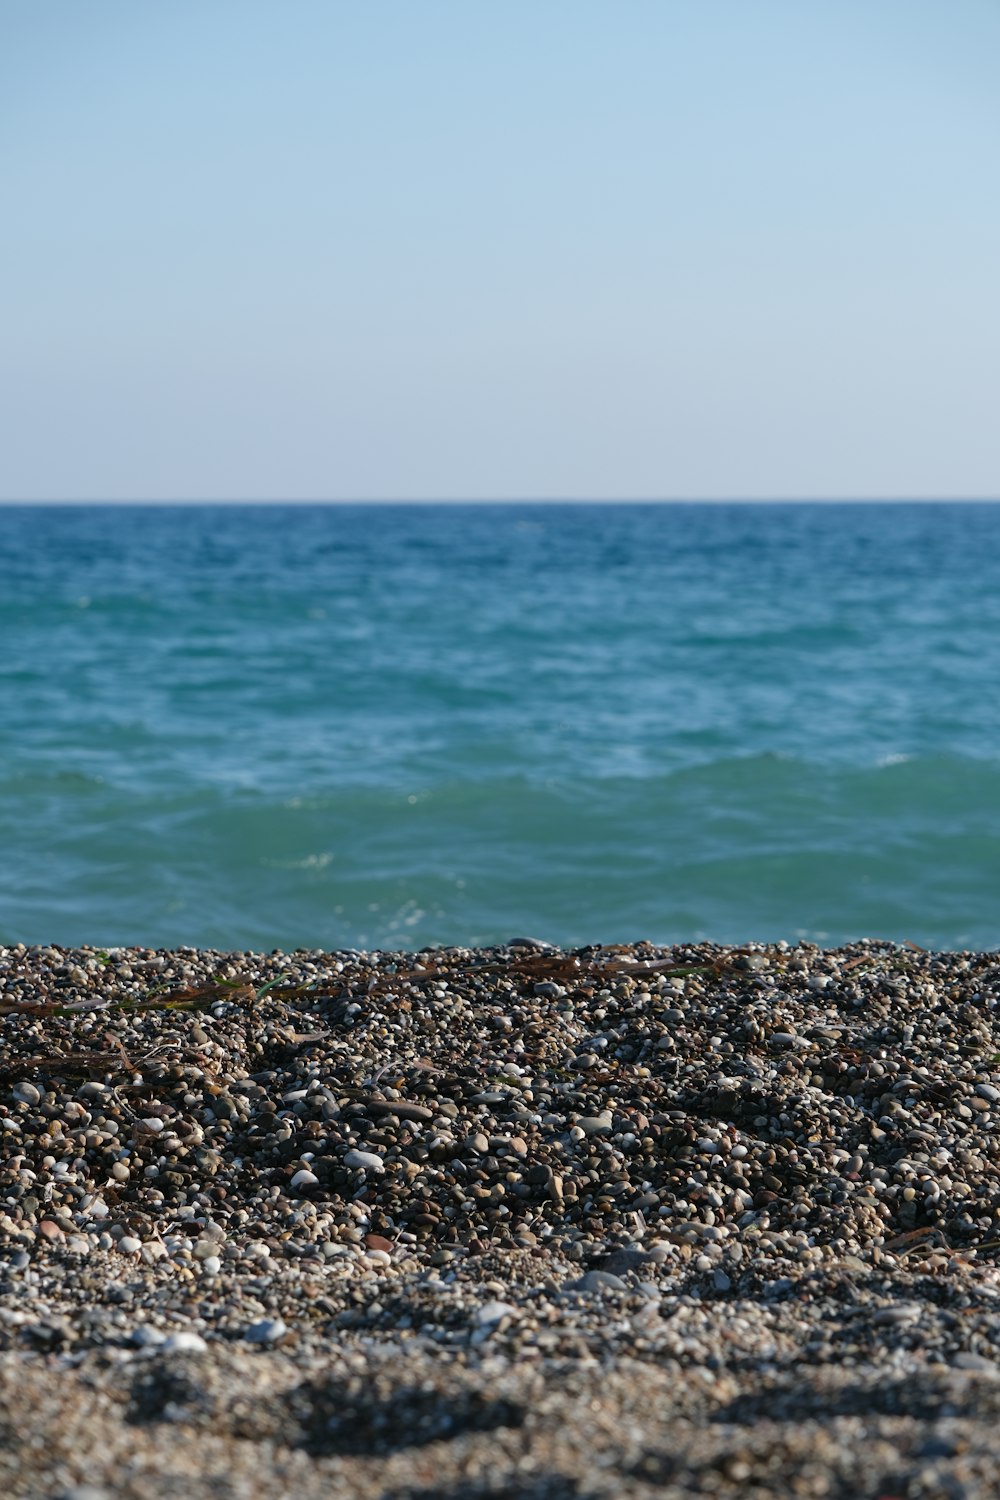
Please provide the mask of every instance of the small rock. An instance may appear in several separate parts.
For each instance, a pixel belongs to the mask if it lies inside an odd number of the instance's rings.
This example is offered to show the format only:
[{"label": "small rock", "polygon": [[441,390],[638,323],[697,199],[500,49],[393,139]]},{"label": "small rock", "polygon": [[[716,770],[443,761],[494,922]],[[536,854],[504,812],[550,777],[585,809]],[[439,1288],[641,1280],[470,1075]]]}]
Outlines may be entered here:
[{"label": "small rock", "polygon": [[625,1247],[615,1250],[605,1257],[600,1267],[603,1272],[609,1272],[615,1275],[637,1270],[641,1267],[653,1263],[654,1258],[651,1254],[639,1249]]},{"label": "small rock", "polygon": [[344,1156],[344,1163],[349,1168],[381,1173],[385,1170],[384,1160],[376,1154],[351,1148]]},{"label": "small rock", "polygon": [[283,1338],[288,1331],[287,1326],[281,1318],[267,1318],[254,1323],[245,1332],[243,1336],[244,1341],[257,1344],[273,1343]]},{"label": "small rock", "polygon": [[123,1254],[132,1255],[138,1254],[142,1248],[142,1241],[135,1236],[125,1235],[120,1238],[117,1243],[118,1250]]},{"label": "small rock", "polygon": [[473,1320],[478,1326],[497,1325],[507,1318],[517,1316],[519,1310],[513,1305],[505,1301],[493,1299],[487,1302],[476,1310]]},{"label": "small rock", "polygon": [[891,1326],[913,1322],[919,1319],[921,1315],[921,1307],[916,1304],[902,1303],[881,1308],[874,1313],[872,1320],[873,1324],[881,1326]]},{"label": "small rock", "polygon": [[1000,1367],[995,1360],[967,1351],[958,1352],[952,1361],[953,1367],[959,1369],[1000,1375]]},{"label": "small rock", "polygon": [[167,1337],[160,1346],[164,1353],[188,1352],[193,1353],[205,1352],[208,1348],[207,1341],[194,1331],[182,1330]]},{"label": "small rock", "polygon": [[576,1280],[568,1284],[568,1289],[588,1292],[593,1291],[628,1291],[627,1283],[620,1277],[611,1272],[599,1270],[591,1270]]},{"label": "small rock", "polygon": [[297,1171],[291,1178],[289,1184],[291,1188],[298,1188],[309,1187],[317,1184],[319,1179],[314,1173],[304,1168]]},{"label": "small rock", "polygon": [[367,1249],[381,1251],[388,1254],[392,1252],[393,1248],[393,1242],[386,1237],[373,1233],[369,1233],[364,1236],[364,1242]]},{"label": "small rock", "polygon": [[38,1088],[29,1082],[23,1080],[14,1086],[12,1092],[15,1099],[29,1105],[36,1105],[40,1103],[42,1095]]},{"label": "small rock", "polygon": [[137,1347],[145,1348],[163,1345],[167,1340],[167,1336],[163,1331],[148,1325],[141,1325],[133,1330],[128,1340]]},{"label": "small rock", "polygon": [[403,1120],[427,1122],[433,1119],[433,1112],[430,1108],[409,1101],[381,1100],[366,1100],[365,1107],[368,1113],[375,1115],[389,1114]]}]

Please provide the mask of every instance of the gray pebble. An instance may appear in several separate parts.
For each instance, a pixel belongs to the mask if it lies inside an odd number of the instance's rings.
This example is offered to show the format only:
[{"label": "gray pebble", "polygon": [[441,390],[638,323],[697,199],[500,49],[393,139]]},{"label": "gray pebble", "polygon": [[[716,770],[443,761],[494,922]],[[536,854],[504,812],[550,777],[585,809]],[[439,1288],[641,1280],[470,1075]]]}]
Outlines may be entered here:
[{"label": "gray pebble", "polygon": [[351,1149],[344,1156],[345,1165],[353,1169],[363,1169],[367,1171],[382,1173],[385,1169],[383,1159],[376,1154],[356,1149]]},{"label": "gray pebble", "polygon": [[576,1280],[568,1284],[569,1290],[590,1291],[627,1291],[628,1287],[626,1282],[620,1277],[610,1272],[592,1269]]},{"label": "gray pebble", "polygon": [[967,1351],[959,1351],[952,1361],[953,1366],[958,1369],[992,1374],[1000,1377],[1000,1366],[995,1360]]},{"label": "gray pebble", "polygon": [[254,1323],[243,1334],[244,1341],[259,1344],[273,1343],[281,1339],[288,1331],[287,1326],[281,1318],[267,1318]]}]

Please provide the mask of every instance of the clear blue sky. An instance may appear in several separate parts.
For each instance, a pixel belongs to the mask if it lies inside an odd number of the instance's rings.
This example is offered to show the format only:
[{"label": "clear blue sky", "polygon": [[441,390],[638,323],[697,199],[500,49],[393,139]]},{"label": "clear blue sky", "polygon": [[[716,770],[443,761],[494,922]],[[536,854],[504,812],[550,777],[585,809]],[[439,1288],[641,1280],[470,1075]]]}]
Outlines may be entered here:
[{"label": "clear blue sky", "polygon": [[7,498],[755,497],[1000,495],[1000,3],[978,0],[504,0],[0,0],[0,172],[3,224],[0,323],[0,496]]}]

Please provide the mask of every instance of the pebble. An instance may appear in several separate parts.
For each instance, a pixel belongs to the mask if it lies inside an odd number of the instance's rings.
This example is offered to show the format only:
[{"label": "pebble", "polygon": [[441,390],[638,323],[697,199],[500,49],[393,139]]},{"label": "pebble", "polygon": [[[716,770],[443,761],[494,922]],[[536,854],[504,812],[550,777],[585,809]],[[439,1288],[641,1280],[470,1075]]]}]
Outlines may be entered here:
[{"label": "pebble", "polygon": [[243,1335],[244,1341],[256,1344],[266,1344],[276,1342],[284,1337],[288,1331],[287,1325],[281,1318],[268,1318],[256,1322],[249,1327]]},{"label": "pebble", "polygon": [[568,1289],[587,1292],[594,1291],[628,1291],[628,1285],[621,1277],[611,1272],[600,1270],[591,1270],[576,1280],[568,1283]]},{"label": "pebble", "polygon": [[165,1354],[178,1353],[204,1353],[209,1347],[207,1341],[194,1331],[181,1330],[166,1337],[159,1346],[160,1350]]},{"label": "pebble", "polygon": [[309,1187],[318,1184],[319,1179],[315,1174],[307,1169],[301,1169],[294,1173],[290,1180],[290,1187],[294,1188]]},{"label": "pebble", "polygon": [[508,1302],[499,1300],[490,1300],[477,1309],[474,1315],[474,1322],[479,1326],[496,1324],[508,1317],[515,1317],[519,1315],[519,1309],[514,1305]]},{"label": "pebble", "polygon": [[356,1149],[350,1149],[344,1156],[345,1165],[351,1168],[380,1173],[386,1169],[383,1159],[376,1154]]}]

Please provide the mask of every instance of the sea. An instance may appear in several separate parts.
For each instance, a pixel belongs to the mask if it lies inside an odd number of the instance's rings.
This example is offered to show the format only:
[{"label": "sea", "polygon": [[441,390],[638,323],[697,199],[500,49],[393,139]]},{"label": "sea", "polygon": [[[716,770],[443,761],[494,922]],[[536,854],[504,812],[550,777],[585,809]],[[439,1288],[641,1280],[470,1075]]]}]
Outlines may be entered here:
[{"label": "sea", "polygon": [[1000,504],[947,503],[124,505],[0,507],[0,935],[2,943],[409,950],[533,937],[565,945],[806,940],[826,945],[867,936],[930,947],[992,949],[1000,945]]}]

